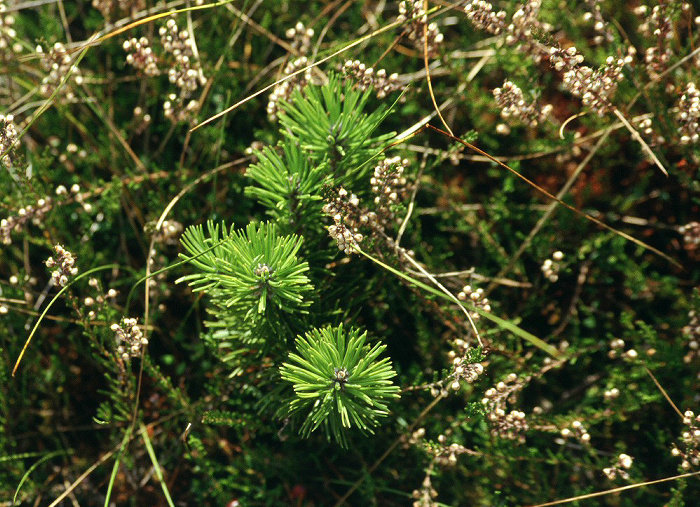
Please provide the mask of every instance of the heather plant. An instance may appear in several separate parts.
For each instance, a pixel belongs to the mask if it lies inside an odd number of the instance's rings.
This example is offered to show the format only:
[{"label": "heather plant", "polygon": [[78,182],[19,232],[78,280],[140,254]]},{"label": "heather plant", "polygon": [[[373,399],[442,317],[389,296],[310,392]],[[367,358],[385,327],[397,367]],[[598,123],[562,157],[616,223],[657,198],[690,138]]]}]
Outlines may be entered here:
[{"label": "heather plant", "polygon": [[272,2],[0,1],[0,426],[0,503],[22,505],[554,505],[572,502],[611,505],[694,505],[700,493],[700,352],[700,155],[699,10],[693,3],[604,0],[489,2]]}]

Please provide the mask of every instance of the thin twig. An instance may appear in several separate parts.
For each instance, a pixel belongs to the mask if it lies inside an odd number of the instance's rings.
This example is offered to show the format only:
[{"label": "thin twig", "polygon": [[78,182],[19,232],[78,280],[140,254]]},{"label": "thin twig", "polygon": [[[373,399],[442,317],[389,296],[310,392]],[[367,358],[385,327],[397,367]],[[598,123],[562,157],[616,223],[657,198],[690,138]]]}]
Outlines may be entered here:
[{"label": "thin twig", "polygon": [[427,127],[446,136],[478,153],[490,158],[494,162],[541,193],[557,203],[578,215],[617,235],[626,239],[658,255],[677,267],[683,269],[680,263],[658,249],[642,241],[612,227],[592,216],[565,202],[560,198],[555,196],[546,190],[501,161],[475,146],[448,133],[438,128],[428,124]]},{"label": "thin twig", "polygon": [[[540,218],[518,249],[513,255],[506,266],[501,269],[496,276],[498,278],[505,276],[513,267],[519,258],[530,245],[533,239],[557,209],[557,201],[550,203],[546,212]],[[565,184],[556,195],[556,199],[562,199],[568,192],[578,178],[583,170],[602,147],[611,133],[611,129],[607,129],[604,133],[582,161],[578,165]],[[495,284],[491,283],[485,291],[487,295],[495,288]]]},{"label": "thin twig", "polygon": [[[353,0],[347,0],[341,7],[334,11],[333,15],[331,17],[324,25],[320,33],[314,46],[310,60],[313,62],[317,56],[324,38],[328,31],[335,23],[340,16],[354,3]],[[342,0],[336,0],[327,7],[335,9],[335,6]]]},{"label": "thin twig", "polygon": [[[467,277],[479,281],[485,282],[492,281],[500,285],[519,288],[531,288],[533,284],[526,282],[521,282],[505,278],[499,278],[489,277],[476,273],[473,268],[471,268],[466,270],[440,273],[433,273],[432,276],[436,278],[456,278]],[[426,277],[422,273],[408,269],[408,272],[417,277]]]}]

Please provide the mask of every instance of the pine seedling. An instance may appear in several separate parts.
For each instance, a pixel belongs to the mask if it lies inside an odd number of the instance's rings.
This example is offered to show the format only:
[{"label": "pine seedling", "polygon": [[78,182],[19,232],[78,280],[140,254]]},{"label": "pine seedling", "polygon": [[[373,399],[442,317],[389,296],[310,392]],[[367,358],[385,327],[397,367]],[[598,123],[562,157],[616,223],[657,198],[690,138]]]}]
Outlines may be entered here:
[{"label": "pine seedling", "polygon": [[298,90],[293,91],[291,102],[282,102],[282,112],[280,116],[281,131],[288,139],[302,148],[314,163],[327,162],[336,185],[345,185],[355,189],[355,184],[364,181],[372,166],[365,163],[370,159],[394,137],[394,132],[373,137],[374,132],[387,114],[387,108],[382,106],[371,113],[365,113],[364,109],[371,94],[371,90],[362,92],[354,88],[351,82],[343,84],[337,76],[330,75],[328,83],[320,87],[308,86],[304,89],[305,94]]},{"label": "pine seedling", "polygon": [[[229,232],[210,221],[207,225],[208,238],[201,225],[188,228],[182,236],[183,247],[192,255],[191,262],[200,272],[182,277],[177,282],[188,281],[195,291],[206,291],[211,297],[214,305],[230,311],[247,321],[256,321],[265,314],[269,305],[288,313],[299,312],[306,313],[305,308],[311,303],[304,297],[313,289],[306,274],[309,268],[308,263],[299,259],[296,255],[302,243],[301,238],[295,235],[279,236],[275,225],[267,223],[249,224],[244,231],[234,231],[232,226]],[[207,252],[211,247],[218,243],[217,247]]]},{"label": "pine seedling", "polygon": [[332,437],[345,448],[348,444],[347,429],[356,426],[364,433],[373,433],[373,428],[379,425],[379,419],[389,414],[388,401],[399,397],[399,389],[390,379],[397,375],[388,358],[377,359],[386,346],[377,343],[373,346],[366,344],[367,334],[351,328],[347,331],[341,326],[312,330],[305,337],[297,336],[296,345],[298,354],[293,353],[289,355],[290,362],[284,363],[280,369],[282,378],[293,385],[296,396],[289,404],[289,413],[305,413],[307,417],[301,428],[301,434],[307,436],[322,426],[328,439]]}]

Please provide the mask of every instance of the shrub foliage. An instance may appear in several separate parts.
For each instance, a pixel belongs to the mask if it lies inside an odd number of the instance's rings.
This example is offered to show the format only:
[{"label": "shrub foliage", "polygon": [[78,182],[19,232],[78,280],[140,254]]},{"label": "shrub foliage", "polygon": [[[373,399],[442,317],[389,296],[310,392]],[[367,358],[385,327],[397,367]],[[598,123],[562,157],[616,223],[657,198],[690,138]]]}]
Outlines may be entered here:
[{"label": "shrub foliage", "polygon": [[146,2],[142,0],[51,2],[0,1],[0,482],[0,498],[18,505],[388,505],[536,505],[574,497],[609,505],[694,505],[700,493],[700,382],[700,171],[699,10],[691,3],[606,0],[443,3],[408,0],[385,2]]}]

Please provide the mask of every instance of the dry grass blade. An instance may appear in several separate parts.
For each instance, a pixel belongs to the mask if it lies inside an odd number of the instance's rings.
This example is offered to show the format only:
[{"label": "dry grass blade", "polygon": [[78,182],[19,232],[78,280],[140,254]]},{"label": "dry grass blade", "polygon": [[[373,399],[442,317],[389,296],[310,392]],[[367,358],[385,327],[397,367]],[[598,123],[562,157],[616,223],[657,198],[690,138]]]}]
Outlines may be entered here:
[{"label": "dry grass blade", "polygon": [[621,112],[615,107],[614,113],[620,120],[636,140],[640,143],[644,151],[652,160],[665,176],[668,176],[668,172],[655,154],[644,140],[637,131],[627,120]]},{"label": "dry grass blade", "polygon": [[66,488],[64,492],[55,499],[48,507],[54,507],[58,505],[79,485],[95,470],[106,461],[121,447],[121,442],[118,446],[101,456],[99,460],[94,463],[72,483]]},{"label": "dry grass blade", "polygon": [[[227,4],[234,0],[226,0],[221,2],[173,10],[167,12],[155,14],[129,24],[114,30],[103,36],[99,37],[94,36],[88,41],[68,51],[68,53],[80,52],[78,58],[73,62],[69,71],[63,78],[51,95],[43,104],[17,138],[17,140],[4,152],[0,154],[2,156],[16,145],[34,123],[51,105],[61,90],[66,84],[73,71],[77,66],[90,48],[112,38],[133,28],[147,23],[151,21],[179,13],[212,8]],[[128,146],[123,145],[132,158],[136,158],[135,163],[141,168],[142,164]]]},{"label": "dry grass blade", "polygon": [[427,127],[450,138],[455,141],[484,156],[507,170],[546,196],[580,216],[581,216],[605,229],[638,245],[658,255],[677,267],[683,269],[682,265],[666,254],[648,244],[610,226],[590,215],[568,204],[547,191],[499,160],[473,145],[458,138],[438,128],[428,124]]},{"label": "dry grass blade", "polygon": [[234,110],[243,104],[273,88],[279,84],[307,71],[316,67],[354,47],[382,33],[401,25],[403,22],[397,21],[385,26],[371,33],[343,46],[342,48],[332,53],[316,62],[312,63],[289,74],[239,101],[231,106],[193,127],[190,131],[194,131]]},{"label": "dry grass blade", "polygon": [[527,507],[545,507],[563,504],[607,495],[638,488],[665,482],[677,480],[693,476],[700,474],[700,472],[692,472],[661,479],[635,484],[620,487],[598,492],[563,499],[529,506]]},{"label": "dry grass blade", "polygon": [[[454,135],[453,132],[445,120],[438,106],[434,93],[430,73],[429,58],[428,35],[428,24],[426,19],[423,23],[423,54],[426,76],[430,97],[436,112],[442,123],[450,135]],[[423,0],[424,9],[426,13],[425,17],[427,18],[428,6],[428,0]]]},{"label": "dry grass blade", "polygon": [[402,252],[404,258],[420,272],[423,276],[427,278],[445,294],[450,299],[457,305],[467,318],[471,328],[480,346],[483,347],[484,345],[473,318],[469,312],[451,292],[446,288],[432,275],[425,270],[421,265],[405,252]]},{"label": "dry grass blade", "polygon": [[648,375],[650,376],[657,387],[675,411],[679,416],[679,417],[683,418],[683,414],[681,412],[672,400],[664,388],[660,384],[656,378],[648,368],[645,365],[644,368]]},{"label": "dry grass blade", "polygon": [[[497,278],[505,276],[515,265],[517,261],[530,245],[535,237],[541,230],[557,208],[557,201],[553,201],[547,207],[544,213],[538,220],[516,251],[510,258],[507,264],[497,274]],[[578,165],[572,174],[557,194],[557,199],[562,199],[569,191],[582,172],[588,165],[590,161],[604,144],[612,131],[610,127],[603,134],[586,156]],[[495,288],[497,284],[493,281],[486,290],[487,295]]]},{"label": "dry grass blade", "polygon": [[186,8],[170,10],[166,12],[150,15],[137,21],[128,24],[122,27],[118,28],[91,42],[86,43],[85,45],[75,49],[76,51],[88,47],[100,44],[109,39],[134,28],[158,19],[161,19],[176,14],[200,10],[210,9],[231,3],[234,0],[225,0],[218,2],[195,6],[186,7]]}]

